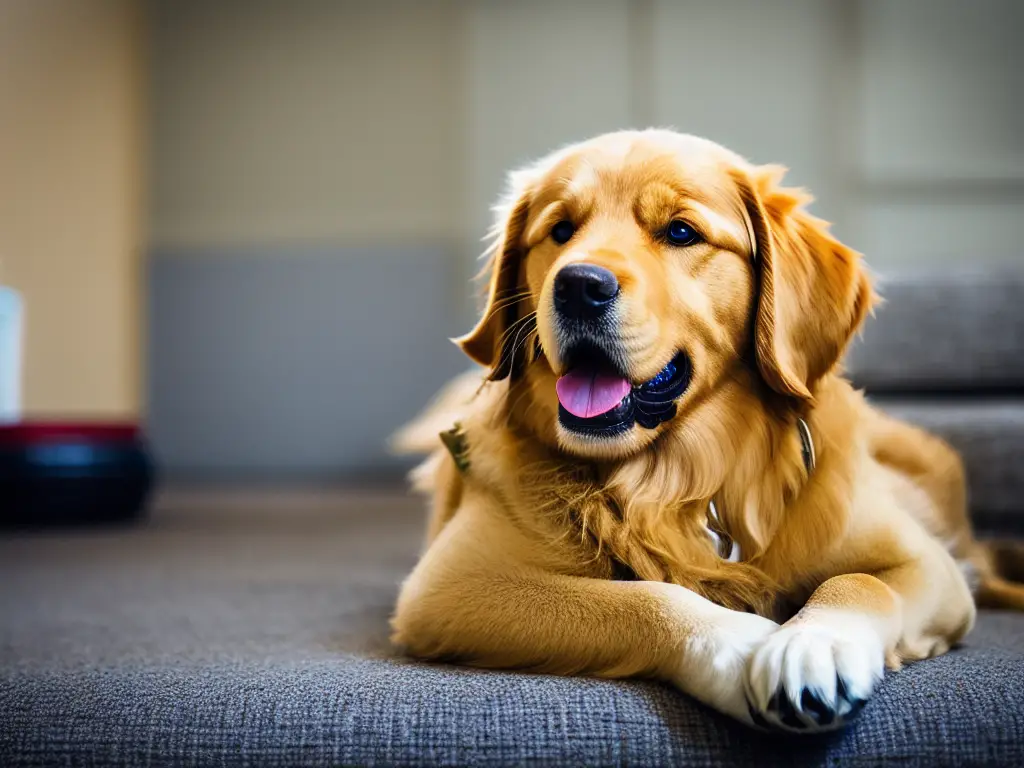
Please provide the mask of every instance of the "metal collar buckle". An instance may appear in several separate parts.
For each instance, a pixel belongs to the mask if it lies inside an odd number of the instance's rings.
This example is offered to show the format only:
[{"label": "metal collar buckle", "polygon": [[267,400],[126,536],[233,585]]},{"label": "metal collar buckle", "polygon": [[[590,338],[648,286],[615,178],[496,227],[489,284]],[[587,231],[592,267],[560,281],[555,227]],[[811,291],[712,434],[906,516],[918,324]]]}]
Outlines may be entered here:
[{"label": "metal collar buckle", "polygon": [[[713,500],[711,500],[708,507],[706,529],[719,557],[729,562],[738,562],[743,558],[738,543],[725,531]],[[797,418],[797,428],[801,443],[801,451],[803,460],[808,476],[813,472],[816,466],[816,453],[810,429],[806,421],[801,418]]]}]

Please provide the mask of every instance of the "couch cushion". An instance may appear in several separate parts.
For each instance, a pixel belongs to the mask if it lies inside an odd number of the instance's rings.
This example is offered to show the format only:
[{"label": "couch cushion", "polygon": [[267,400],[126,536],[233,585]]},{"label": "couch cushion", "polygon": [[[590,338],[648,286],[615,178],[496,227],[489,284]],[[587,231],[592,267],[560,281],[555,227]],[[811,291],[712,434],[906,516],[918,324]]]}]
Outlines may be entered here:
[{"label": "couch cushion", "polygon": [[395,659],[387,646],[387,619],[399,582],[414,562],[423,528],[419,502],[377,495],[173,500],[162,507],[146,528],[109,531],[9,536],[0,540],[0,765],[86,764],[117,765],[197,764],[271,766],[358,764],[550,764],[875,765],[888,761],[930,765],[1024,765],[1024,616],[986,614],[962,649],[889,676],[856,725],[836,738],[800,739],[761,736],[709,711],[668,687],[648,682],[620,682],[481,671]]},{"label": "couch cushion", "polygon": [[973,516],[979,526],[1000,529],[1024,529],[1024,472],[1021,467],[1021,458],[1024,454],[1024,397],[927,397],[869,396],[870,401],[892,415],[918,425],[943,437],[961,454],[967,471],[970,503]]},{"label": "couch cushion", "polygon": [[966,391],[1018,389],[1024,386],[1024,270],[961,272],[938,269],[930,273],[919,271],[887,274],[878,279],[878,289],[886,301],[867,322],[862,338],[854,342],[845,362],[852,378],[860,385],[876,391]]}]

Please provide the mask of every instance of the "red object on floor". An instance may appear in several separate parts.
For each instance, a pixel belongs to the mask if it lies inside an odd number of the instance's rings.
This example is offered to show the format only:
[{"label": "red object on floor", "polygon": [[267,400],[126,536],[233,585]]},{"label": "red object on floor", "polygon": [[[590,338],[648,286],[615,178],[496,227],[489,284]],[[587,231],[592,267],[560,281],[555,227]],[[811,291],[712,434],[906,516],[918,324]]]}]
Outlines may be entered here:
[{"label": "red object on floor", "polygon": [[139,438],[140,430],[138,425],[129,423],[67,422],[23,422],[7,425],[0,425],[0,445],[26,445],[47,442],[77,441],[96,442],[131,442]]}]

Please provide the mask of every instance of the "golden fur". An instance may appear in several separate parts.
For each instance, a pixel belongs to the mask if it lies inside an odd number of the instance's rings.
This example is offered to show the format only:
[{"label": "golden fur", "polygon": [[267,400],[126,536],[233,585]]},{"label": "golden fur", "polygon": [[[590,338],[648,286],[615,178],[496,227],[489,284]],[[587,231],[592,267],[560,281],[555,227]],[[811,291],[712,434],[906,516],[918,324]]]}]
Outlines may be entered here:
[{"label": "golden fur", "polygon": [[[416,487],[434,497],[427,551],[402,590],[393,622],[395,641],[414,655],[482,665],[609,676],[656,675],[743,721],[798,731],[834,726],[871,692],[884,657],[890,666],[944,652],[971,628],[976,610],[964,572],[980,576],[979,597],[990,603],[1024,608],[1024,588],[997,577],[998,556],[974,542],[966,515],[963,471],[958,456],[937,438],[874,411],[837,371],[839,359],[876,300],[859,255],[830,236],[827,225],[806,212],[806,194],[780,186],[781,168],[756,167],[712,142],[664,131],[614,133],[567,148],[512,176],[510,201],[499,208],[486,309],[477,327],[457,342],[487,373],[463,376],[395,440],[400,449],[433,453],[414,476]],[[553,275],[577,260],[611,269],[620,282],[619,315],[630,380],[652,378],[679,349],[688,352],[695,372],[673,419],[653,429],[632,428],[622,437],[595,440],[564,430],[558,422],[554,380],[566,371],[552,319]],[[710,501],[743,554],[742,563],[722,560],[706,535]],[[462,474],[436,436],[457,420],[467,436],[470,469]],[[687,247],[671,246],[659,235],[671,220],[682,218],[699,230],[703,241]],[[805,468],[796,423],[806,419],[817,447],[815,471]],[[800,709],[801,685],[826,702],[831,719]],[[571,242],[559,246],[548,234],[560,219],[577,225]],[[776,688],[790,696],[799,714],[779,713]],[[814,677],[822,663],[842,684]]]}]

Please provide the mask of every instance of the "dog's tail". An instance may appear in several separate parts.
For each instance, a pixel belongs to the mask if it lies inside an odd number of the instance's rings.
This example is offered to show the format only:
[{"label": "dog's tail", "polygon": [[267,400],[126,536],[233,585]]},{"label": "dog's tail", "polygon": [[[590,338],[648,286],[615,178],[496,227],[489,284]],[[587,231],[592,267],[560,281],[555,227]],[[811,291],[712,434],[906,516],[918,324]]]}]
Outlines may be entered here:
[{"label": "dog's tail", "polygon": [[475,369],[458,376],[446,384],[427,407],[411,421],[399,429],[389,440],[390,450],[399,455],[425,455],[433,452],[442,445],[439,436],[442,431],[449,430],[465,413],[468,405],[484,384],[484,371]]},{"label": "dog's tail", "polygon": [[1001,540],[988,540],[977,543],[975,555],[971,558],[977,570],[978,580],[975,592],[976,602],[980,608],[1008,609],[1024,611],[1024,542]]}]

